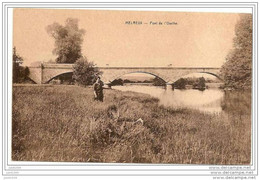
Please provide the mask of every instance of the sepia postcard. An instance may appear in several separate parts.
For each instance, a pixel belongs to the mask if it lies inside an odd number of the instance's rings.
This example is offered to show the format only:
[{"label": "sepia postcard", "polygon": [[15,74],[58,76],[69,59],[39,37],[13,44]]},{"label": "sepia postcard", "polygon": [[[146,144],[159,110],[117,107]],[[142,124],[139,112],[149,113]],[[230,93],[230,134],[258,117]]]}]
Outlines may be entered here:
[{"label": "sepia postcard", "polygon": [[[3,41],[8,43],[8,55],[9,73],[9,104],[10,120],[3,125],[10,129],[4,131],[7,135],[7,156],[3,162],[9,162],[16,172],[23,174],[18,168],[38,171],[41,166],[48,172],[52,167],[62,171],[62,175],[74,174],[91,175],[91,171],[104,171],[105,175],[121,173],[127,175],[140,170],[139,174],[172,175],[196,174],[214,176],[255,178],[256,150],[255,94],[254,75],[255,62],[254,55],[254,11],[252,9],[241,11],[228,11],[229,5],[225,11],[179,11],[172,3],[173,10],[165,10],[163,5],[158,5],[159,9],[133,9],[119,4],[117,9],[110,8],[98,9],[99,4],[94,8],[82,8],[76,3],[69,6],[60,4],[47,7],[49,3],[34,7],[11,7],[7,14],[11,16],[7,24],[11,33],[11,39]],[[81,7],[93,7],[90,3]],[[70,168],[71,172],[65,170]]]}]

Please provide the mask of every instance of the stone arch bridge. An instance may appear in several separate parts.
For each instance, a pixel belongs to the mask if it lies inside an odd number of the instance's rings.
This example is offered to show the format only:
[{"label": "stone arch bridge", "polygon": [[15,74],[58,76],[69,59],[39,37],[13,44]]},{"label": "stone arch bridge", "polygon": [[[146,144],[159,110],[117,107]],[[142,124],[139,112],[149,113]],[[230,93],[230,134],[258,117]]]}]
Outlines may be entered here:
[{"label": "stone arch bridge", "polygon": [[[114,80],[121,77],[123,75],[131,73],[145,73],[153,75],[158,77],[164,80],[168,84],[172,84],[180,78],[186,75],[193,73],[205,73],[210,74],[219,78],[220,79],[219,75],[220,73],[220,68],[210,67],[99,67],[99,70],[103,72],[101,77],[102,81],[106,84],[110,84]],[[29,67],[30,73],[29,78],[38,84],[46,84],[54,78],[60,75],[73,72],[73,64],[40,64],[42,65]]]}]

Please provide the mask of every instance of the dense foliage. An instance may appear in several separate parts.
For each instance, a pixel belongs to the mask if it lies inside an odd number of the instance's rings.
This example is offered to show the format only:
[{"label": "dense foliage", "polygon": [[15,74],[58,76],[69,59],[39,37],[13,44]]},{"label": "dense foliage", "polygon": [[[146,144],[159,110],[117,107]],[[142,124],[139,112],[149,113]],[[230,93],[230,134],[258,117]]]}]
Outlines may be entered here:
[{"label": "dense foliage", "polygon": [[227,87],[229,87],[235,89],[247,89],[251,88],[252,76],[251,70],[252,66],[252,16],[249,14],[242,14],[241,16],[240,14],[240,19],[235,28],[235,35],[236,35],[233,41],[234,41],[233,48],[230,52],[226,58],[226,62],[225,63],[222,67],[221,72],[224,79],[225,85]]},{"label": "dense foliage", "polygon": [[87,85],[92,85],[95,81],[98,76],[102,74],[101,73],[97,67],[96,68],[93,62],[89,62],[86,57],[81,57],[81,58],[77,60],[73,67],[73,78],[76,82],[77,84],[86,86]]},{"label": "dense foliage", "polygon": [[23,58],[17,54],[16,49],[14,46],[13,51],[13,83],[19,83],[24,82],[28,77],[29,73],[29,69],[28,67],[24,67],[20,65],[23,63]]},{"label": "dense foliage", "polygon": [[57,55],[56,62],[59,63],[73,63],[77,61],[82,55],[81,51],[81,47],[83,40],[83,36],[85,32],[83,29],[79,29],[78,24],[78,19],[68,18],[65,23],[65,26],[61,25],[57,23],[54,23],[46,27],[47,33],[55,39],[55,49],[53,50],[53,54]]},{"label": "dense foliage", "polygon": [[214,81],[209,79],[207,80],[203,77],[197,78],[193,77],[189,77],[187,78],[181,78],[174,83],[174,88],[179,89],[185,89],[187,85],[191,85],[194,89],[205,89],[206,85],[206,82],[216,82],[219,80],[214,80]]},{"label": "dense foliage", "polygon": [[174,88],[181,89],[185,89],[187,84],[187,79],[181,78],[174,83]]},{"label": "dense foliage", "polygon": [[193,88],[196,89],[200,89],[201,90],[205,89],[206,86],[205,83],[206,82],[204,77],[200,77],[196,83],[194,85],[193,83]]}]

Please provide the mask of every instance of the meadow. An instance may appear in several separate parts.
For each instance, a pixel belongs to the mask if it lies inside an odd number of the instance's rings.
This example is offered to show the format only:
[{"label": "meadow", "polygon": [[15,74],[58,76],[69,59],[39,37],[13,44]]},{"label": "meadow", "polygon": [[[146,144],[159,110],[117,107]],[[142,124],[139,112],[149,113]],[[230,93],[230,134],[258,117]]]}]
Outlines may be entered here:
[{"label": "meadow", "polygon": [[159,100],[148,95],[131,92],[124,92],[108,89],[104,89],[104,102],[94,101],[92,88],[85,88],[77,86],[69,86],[56,85],[52,86],[13,86],[12,127],[12,161],[39,161],[62,162],[106,162],[129,163],[162,163],[185,164],[211,164],[228,165],[249,164],[251,157],[251,126],[250,103],[246,105],[249,109],[238,110],[242,105],[240,101],[236,99],[238,95],[230,93],[227,97],[235,100],[236,104],[223,103],[224,112],[219,114],[207,114],[194,110],[169,108],[159,105]]}]

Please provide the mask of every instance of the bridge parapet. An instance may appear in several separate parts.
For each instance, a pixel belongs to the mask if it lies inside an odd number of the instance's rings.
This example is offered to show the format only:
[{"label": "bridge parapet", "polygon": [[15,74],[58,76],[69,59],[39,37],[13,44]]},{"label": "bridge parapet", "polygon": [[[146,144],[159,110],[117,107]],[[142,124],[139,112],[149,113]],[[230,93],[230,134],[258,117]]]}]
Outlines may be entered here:
[{"label": "bridge parapet", "polygon": [[62,69],[72,69],[74,64],[50,64],[44,63],[41,65],[45,68]]}]

